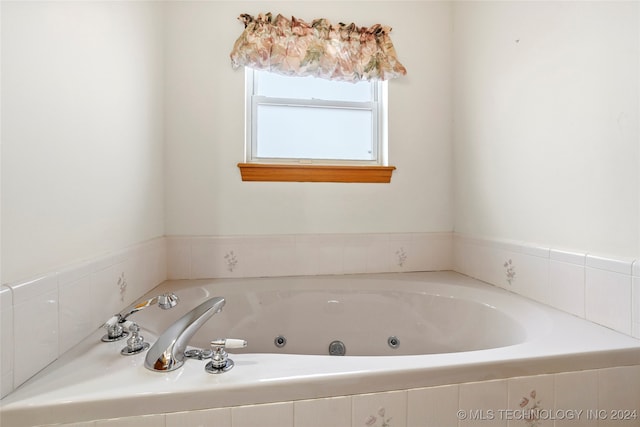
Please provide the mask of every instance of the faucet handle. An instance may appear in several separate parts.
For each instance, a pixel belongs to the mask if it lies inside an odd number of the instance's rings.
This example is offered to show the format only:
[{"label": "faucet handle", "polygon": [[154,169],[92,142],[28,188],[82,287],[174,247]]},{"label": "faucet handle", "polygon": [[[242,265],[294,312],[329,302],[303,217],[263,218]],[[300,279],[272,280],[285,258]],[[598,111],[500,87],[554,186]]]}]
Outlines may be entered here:
[{"label": "faucet handle", "polygon": [[131,337],[127,341],[127,345],[121,350],[121,354],[127,356],[137,354],[149,348],[150,344],[144,341],[144,337],[142,337],[139,333],[140,328],[137,324],[131,321],[127,321],[123,323],[123,327],[127,328],[131,333]]},{"label": "faucet handle", "polygon": [[240,339],[228,339],[216,339],[211,342],[211,347],[213,351],[210,362],[205,366],[205,371],[212,374],[219,374],[228,371],[233,368],[234,364],[233,360],[229,359],[225,348],[243,348],[247,346],[247,341]]},{"label": "faucet handle", "polygon": [[247,345],[247,341],[242,339],[230,339],[232,338],[221,339],[219,338],[212,341],[211,340],[211,344],[212,348],[216,347],[233,348],[245,348]]},{"label": "faucet handle", "polygon": [[108,332],[100,339],[104,342],[111,342],[120,340],[127,337],[129,334],[121,324],[121,317],[118,313],[104,323],[103,326]]}]

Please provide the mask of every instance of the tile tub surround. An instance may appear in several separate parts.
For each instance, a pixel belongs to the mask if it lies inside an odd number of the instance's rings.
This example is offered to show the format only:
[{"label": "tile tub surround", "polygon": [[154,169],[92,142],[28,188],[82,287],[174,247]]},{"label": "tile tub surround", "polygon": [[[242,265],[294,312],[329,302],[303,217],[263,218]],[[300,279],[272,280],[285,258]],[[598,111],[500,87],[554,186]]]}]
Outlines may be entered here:
[{"label": "tile tub surround", "polygon": [[210,237],[167,236],[168,268],[168,279],[183,279],[317,275],[452,270],[452,232],[434,233],[340,234],[315,234],[303,235]]},{"label": "tile tub surround", "polygon": [[388,234],[344,234],[224,237],[203,237],[173,236],[167,237],[168,264],[168,279],[190,279],[220,277],[255,277],[451,270],[473,277],[640,339],[640,260],[623,259],[541,246],[525,242],[515,242],[451,233],[392,233]]},{"label": "tile tub surround", "polygon": [[159,238],[88,260],[29,280],[4,285],[0,294],[0,312],[2,319],[0,365],[2,369],[1,390],[4,397],[31,377],[95,331],[111,316],[166,279],[166,250],[164,238]]},{"label": "tile tub surround", "polygon": [[519,294],[636,338],[640,338],[640,262],[632,259],[621,259],[544,247],[518,242],[504,241],[454,234],[454,270],[458,272]]},{"label": "tile tub surround", "polygon": [[[156,239],[19,283],[3,285],[0,295],[0,314],[2,318],[0,365],[0,395],[4,397],[20,385],[22,381],[42,369],[94,330],[104,319],[157,284],[169,278],[277,276],[299,274],[342,274],[391,271],[454,270],[617,330],[640,339],[640,263],[539,246],[520,242],[509,242],[451,233],[392,233],[387,234],[215,237],[170,236]],[[49,325],[48,329],[39,331],[47,344],[38,355],[15,359],[13,349],[33,346],[22,341],[26,338],[13,332],[32,328],[29,318],[17,313],[13,306],[25,304],[26,311],[38,306],[47,317],[38,323]],[[91,294],[92,301],[101,300],[97,307],[77,305],[76,300],[85,300]],[[57,286],[57,296],[51,291]]]},{"label": "tile tub surround", "polygon": [[[297,401],[386,392],[399,392],[393,396],[403,395],[406,390],[455,384],[491,381],[487,397],[500,393],[497,385],[516,376],[537,376],[583,370],[599,370],[638,365],[640,361],[640,342],[630,337],[455,273],[454,272],[385,274],[385,280],[393,276],[401,288],[402,281],[431,280],[481,290],[484,300],[497,302],[508,297],[498,307],[510,307],[527,325],[528,340],[517,345],[477,351],[409,356],[375,357],[339,357],[256,353],[232,354],[237,367],[225,375],[212,376],[204,372],[204,362],[190,360],[179,370],[165,374],[151,372],[143,368],[144,354],[124,358],[118,354],[123,343],[99,343],[103,331],[97,331],[2,401],[1,420],[15,427],[56,422],[80,422],[113,418],[115,409],[120,417],[144,417],[145,425],[160,414],[252,406],[247,419],[257,416],[253,405],[270,403],[268,418],[273,416],[289,424],[288,408]],[[382,412],[379,402],[365,404],[352,421],[366,415],[368,421],[392,417],[391,408],[399,402],[395,399]],[[478,384],[460,389],[460,402],[471,408],[484,402]],[[549,386],[532,382],[540,393],[549,396]],[[155,340],[154,334],[144,329],[143,334],[151,343]],[[531,393],[524,386],[518,387],[515,394]],[[163,315],[159,310],[146,310],[145,315]],[[498,410],[509,402],[508,398],[496,403]],[[638,382],[637,371],[630,371],[633,381]],[[126,421],[112,421],[118,425],[126,425]],[[400,421],[407,414],[394,416]]]},{"label": "tile tub surround", "polygon": [[[144,427],[198,427],[203,426],[236,427],[261,426],[296,427],[346,426],[357,427],[417,427],[514,426],[578,426],[582,427],[615,426],[637,426],[640,421],[640,365],[509,378],[499,380],[454,384],[386,392],[261,404],[95,420],[65,424],[43,424],[42,427],[58,426],[73,427],[126,427],[134,425]],[[527,415],[535,415],[538,419],[524,420]]]},{"label": "tile tub surround", "polygon": [[[640,365],[529,376],[522,376],[505,379],[376,393],[209,409],[142,416],[114,418],[55,425],[69,427],[121,427],[134,425],[144,427],[196,427],[207,426],[230,427],[272,426],[285,427],[323,427],[327,426],[360,427],[403,427],[526,426],[578,426],[582,427],[613,426],[636,426],[640,424]],[[529,421],[522,419],[529,414],[538,417]]]},{"label": "tile tub surround", "polygon": [[[452,248],[451,233],[391,233],[382,234],[215,237],[162,237],[72,265],[35,277],[2,286],[0,311],[2,318],[1,342],[3,350],[0,360],[0,397],[4,397],[33,375],[51,363],[98,328],[105,320],[168,278],[244,277],[359,273],[440,270],[451,270]],[[35,330],[38,339],[32,338]]]}]

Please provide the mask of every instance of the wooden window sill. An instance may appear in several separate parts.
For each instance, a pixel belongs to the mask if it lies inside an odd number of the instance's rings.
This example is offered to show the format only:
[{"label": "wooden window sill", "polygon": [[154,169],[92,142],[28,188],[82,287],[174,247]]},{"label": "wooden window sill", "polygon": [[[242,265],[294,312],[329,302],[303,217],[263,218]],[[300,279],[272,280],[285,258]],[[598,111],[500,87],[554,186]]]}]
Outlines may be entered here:
[{"label": "wooden window sill", "polygon": [[390,183],[392,171],[397,169],[393,166],[354,166],[310,165],[276,164],[242,163],[238,163],[243,181],[299,182],[331,182],[354,183]]}]

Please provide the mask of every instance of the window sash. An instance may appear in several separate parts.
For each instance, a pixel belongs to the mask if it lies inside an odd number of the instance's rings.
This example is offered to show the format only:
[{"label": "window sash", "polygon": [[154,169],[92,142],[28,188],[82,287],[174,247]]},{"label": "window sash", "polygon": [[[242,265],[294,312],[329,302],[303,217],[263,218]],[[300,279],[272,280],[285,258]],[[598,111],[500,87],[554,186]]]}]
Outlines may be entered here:
[{"label": "window sash", "polygon": [[[268,97],[256,95],[258,77],[254,70],[247,67],[245,76],[246,100],[245,161],[249,163],[253,162],[266,163],[322,164],[371,165],[386,165],[387,160],[386,149],[386,113],[384,109],[386,98],[386,82],[371,82],[371,102],[356,102],[314,99],[300,99]],[[278,158],[270,157],[258,157],[258,127],[258,106],[276,106],[306,108],[324,108],[338,110],[351,110],[370,111],[372,129],[371,160],[345,159],[330,158],[326,159],[315,158],[309,159],[304,159],[289,157]]]},{"label": "window sash", "polygon": [[[378,148],[376,141],[378,124],[377,125],[376,103],[362,103],[344,102],[334,103],[323,101],[311,103],[304,100],[283,99],[254,96],[252,100],[252,113],[254,118],[252,126],[252,139],[251,146],[252,158],[256,161],[282,161],[286,158],[290,161],[307,162],[332,162],[336,161],[365,162],[369,164],[377,164]],[[369,139],[361,142],[355,150],[358,156],[349,157],[347,152],[352,150],[347,149],[340,153],[337,149],[334,156],[329,155],[324,157],[320,154],[316,156],[311,152],[328,154],[330,151],[320,148],[316,150],[312,149],[306,150],[302,149],[303,153],[309,154],[309,157],[303,157],[293,154],[289,157],[259,156],[260,151],[264,153],[264,149],[259,151],[257,145],[261,142],[260,138],[265,136],[258,133],[258,126],[260,125],[259,112],[260,107],[284,107],[283,110],[287,107],[309,109],[323,109],[340,114],[341,112],[356,111],[367,113],[366,115],[352,118],[352,120],[363,120],[368,121],[371,127],[368,132]],[[348,120],[346,116],[342,115],[342,120]],[[310,139],[318,136],[316,135],[309,135]]]}]

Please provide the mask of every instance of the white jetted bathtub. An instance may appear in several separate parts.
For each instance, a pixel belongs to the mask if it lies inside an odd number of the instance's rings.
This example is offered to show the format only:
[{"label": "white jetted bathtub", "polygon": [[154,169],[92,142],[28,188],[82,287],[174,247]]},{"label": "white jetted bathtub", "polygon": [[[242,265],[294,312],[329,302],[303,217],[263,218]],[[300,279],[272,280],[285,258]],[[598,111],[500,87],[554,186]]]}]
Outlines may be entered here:
[{"label": "white jetted bathtub", "polygon": [[188,359],[181,368],[170,372],[152,372],[144,367],[145,353],[121,357],[124,342],[101,343],[101,329],[1,401],[1,424],[14,427],[172,412],[385,391],[521,376],[640,364],[640,341],[458,274],[445,272],[352,276],[167,281],[149,293],[149,297],[173,290],[180,298],[180,304],[169,311],[150,307],[129,317],[141,326],[144,338],[152,344],[167,327],[202,302],[214,296],[225,297],[225,307],[202,326],[190,341],[190,347],[208,348],[211,340],[218,338],[247,339],[246,349],[228,350],[236,365],[229,371],[215,376],[204,371],[206,361]]}]

